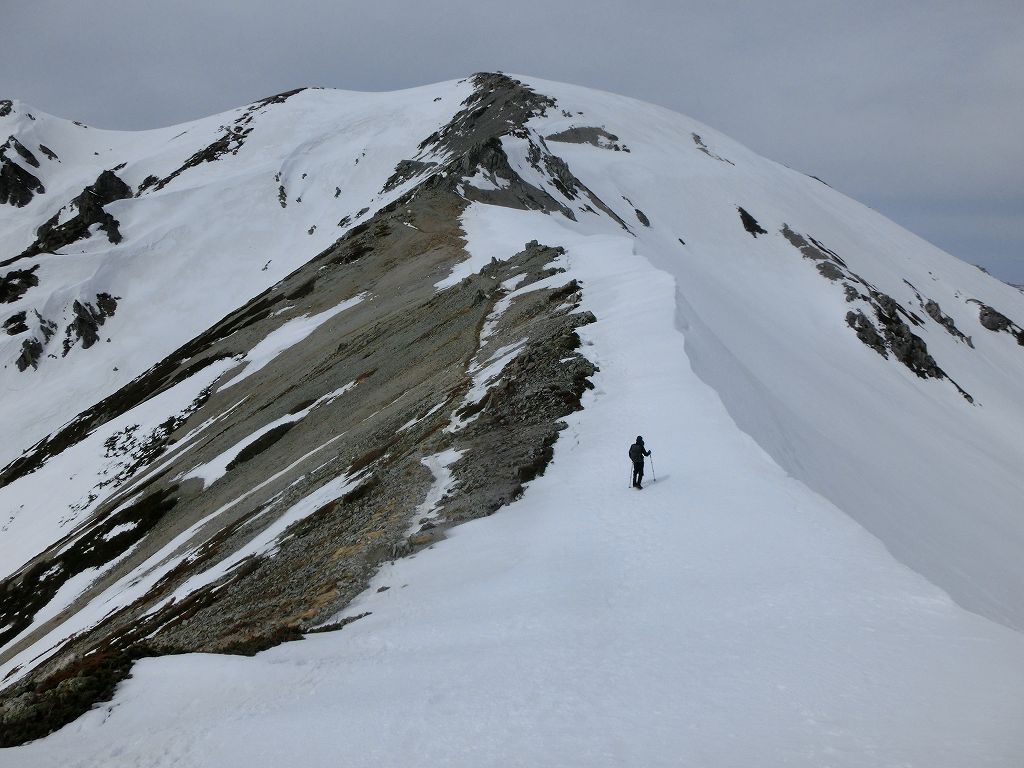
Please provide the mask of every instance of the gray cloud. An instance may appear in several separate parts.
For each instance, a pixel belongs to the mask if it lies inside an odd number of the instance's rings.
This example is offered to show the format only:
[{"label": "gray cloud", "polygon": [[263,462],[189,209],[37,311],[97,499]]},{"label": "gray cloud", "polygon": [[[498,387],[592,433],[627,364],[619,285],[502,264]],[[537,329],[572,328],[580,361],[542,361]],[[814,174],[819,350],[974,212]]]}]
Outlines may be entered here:
[{"label": "gray cloud", "polygon": [[46,111],[103,127],[130,129],[166,125],[218,112],[294,86],[313,85],[359,90],[388,90],[461,77],[476,71],[499,69],[620,92],[684,112],[730,135],[764,155],[820,177],[967,261],[982,264],[1002,278],[1024,283],[1024,13],[1016,1],[986,0],[972,3],[913,0],[904,3],[779,0],[773,3],[574,0],[441,0],[432,3],[386,0],[370,3],[308,0],[286,4],[264,0],[180,0],[173,2],[101,0],[79,3],[39,0],[4,8],[5,42],[0,51],[0,95],[23,99]]}]

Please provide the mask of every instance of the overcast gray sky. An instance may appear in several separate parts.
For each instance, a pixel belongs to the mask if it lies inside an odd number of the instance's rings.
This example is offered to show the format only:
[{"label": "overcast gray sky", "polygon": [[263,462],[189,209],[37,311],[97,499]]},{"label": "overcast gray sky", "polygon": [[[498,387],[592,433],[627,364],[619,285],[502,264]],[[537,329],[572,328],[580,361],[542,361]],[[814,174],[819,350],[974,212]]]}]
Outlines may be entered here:
[{"label": "overcast gray sky", "polygon": [[1021,0],[923,1],[774,0],[770,2],[629,0],[451,0],[275,1],[271,0],[0,0],[5,31],[0,49],[0,97],[22,99],[47,112],[101,127],[129,129],[167,125],[210,114],[303,84],[359,90],[392,90],[495,69],[602,88],[660,104],[697,118],[768,157],[821,178],[966,261],[981,264],[1003,279],[1024,284],[1024,4]]}]

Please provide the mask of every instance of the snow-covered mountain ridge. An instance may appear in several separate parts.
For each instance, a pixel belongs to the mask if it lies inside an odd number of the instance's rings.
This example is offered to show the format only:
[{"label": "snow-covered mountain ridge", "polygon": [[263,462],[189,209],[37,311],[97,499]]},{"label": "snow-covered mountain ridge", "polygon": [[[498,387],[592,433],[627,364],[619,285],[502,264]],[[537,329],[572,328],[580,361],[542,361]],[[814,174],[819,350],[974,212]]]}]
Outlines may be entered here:
[{"label": "snow-covered mountain ridge", "polygon": [[[2,505],[0,636],[7,744],[42,735],[108,695],[137,658],[199,650],[252,653],[327,622],[347,626],[337,637],[419,637],[421,624],[387,625],[384,597],[359,596],[370,579],[415,572],[420,584],[388,582],[433,605],[424,589],[473,541],[496,562],[511,556],[486,538],[495,529],[521,549],[547,551],[514,521],[578,542],[562,576],[578,586],[558,598],[588,604],[587,570],[618,561],[581,512],[603,524],[613,514],[648,537],[717,541],[720,560],[683,580],[672,559],[633,534],[623,546],[643,562],[617,577],[633,600],[666,611],[636,623],[638,647],[678,630],[669,602],[690,601],[713,571],[708,616],[742,596],[724,585],[756,569],[752,628],[778,624],[776,605],[799,599],[786,616],[806,619],[831,601],[850,609],[831,618],[848,632],[880,626],[893,650],[886,673],[915,693],[901,666],[928,628],[934,646],[917,675],[936,674],[935,692],[961,679],[927,665],[960,647],[982,698],[999,759],[1019,746],[1001,726],[1019,712],[994,670],[1021,674],[1024,416],[1018,388],[1024,364],[1024,297],[815,180],[772,163],[689,118],[618,96],[548,82],[483,76],[388,95],[299,90],[191,124],[136,134],[97,131],[2,102],[0,124],[11,135],[0,154],[0,288],[5,310]],[[668,477],[639,500],[612,473],[626,474],[625,443],[642,430]],[[539,616],[558,589],[508,565],[506,589],[526,589]],[[981,725],[967,720],[951,756],[989,757],[974,748]],[[766,552],[740,547],[729,527],[741,521]],[[844,739],[813,727],[797,731],[824,746]],[[449,527],[516,501],[506,512],[440,535]],[[779,685],[813,684],[783,662]],[[890,743],[877,722],[851,732]],[[869,683],[853,699],[855,713],[879,691]],[[420,553],[377,574],[378,565],[411,551]],[[441,593],[479,605],[443,579]],[[709,680],[689,691],[698,701],[715,691]],[[964,714],[921,709],[922,721]],[[964,636],[999,650],[987,659]],[[874,584],[864,613],[856,590]],[[580,623],[551,620],[572,638]],[[699,630],[725,641],[713,619]],[[944,754],[911,742],[914,756]],[[481,658],[503,645],[481,641]],[[558,555],[530,569],[543,575]],[[883,712],[908,706],[898,695]]]}]

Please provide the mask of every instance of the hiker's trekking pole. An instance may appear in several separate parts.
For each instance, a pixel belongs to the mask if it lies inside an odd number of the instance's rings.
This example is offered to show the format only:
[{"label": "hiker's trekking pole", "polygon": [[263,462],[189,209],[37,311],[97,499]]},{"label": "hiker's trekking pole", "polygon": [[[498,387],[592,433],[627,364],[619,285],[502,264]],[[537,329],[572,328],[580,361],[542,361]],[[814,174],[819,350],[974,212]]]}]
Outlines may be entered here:
[{"label": "hiker's trekking pole", "polygon": [[653,456],[649,456],[648,458],[650,461],[651,466],[652,482],[656,482],[656,477],[654,469],[653,460]]}]

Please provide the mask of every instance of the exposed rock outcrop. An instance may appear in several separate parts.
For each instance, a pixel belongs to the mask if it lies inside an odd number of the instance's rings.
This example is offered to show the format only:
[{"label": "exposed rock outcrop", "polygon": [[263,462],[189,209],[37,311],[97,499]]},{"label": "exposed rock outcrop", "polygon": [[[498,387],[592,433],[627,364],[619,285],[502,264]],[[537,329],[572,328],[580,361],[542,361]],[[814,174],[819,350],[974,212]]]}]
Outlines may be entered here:
[{"label": "exposed rock outcrop", "polygon": [[[45,193],[45,188],[40,179],[23,167],[22,162],[38,169],[39,163],[31,152],[24,147],[15,137],[11,136],[0,148],[0,204],[7,204],[17,207],[22,207],[30,203],[35,195]],[[12,153],[21,161],[16,160]]]},{"label": "exposed rock outcrop", "polygon": [[0,266],[44,253],[53,253],[89,236],[91,227],[97,225],[99,229],[105,232],[110,243],[115,244],[120,242],[122,238],[119,228],[119,222],[103,207],[114,201],[131,197],[131,188],[126,184],[110,169],[101,173],[93,184],[86,187],[62,209],[38,228],[36,241],[20,255],[1,263]]},{"label": "exposed rock outcrop", "polygon": [[996,333],[1005,332],[1015,337],[1019,345],[1024,346],[1024,329],[1015,322],[994,308],[972,298],[970,302],[978,304],[979,310],[979,323],[988,330]]},{"label": "exposed rock outcrop", "polygon": [[[849,310],[845,317],[847,325],[855,331],[858,339],[887,359],[891,351],[894,358],[920,378],[947,379],[968,402],[973,403],[973,397],[947,376],[929,352],[925,341],[911,330],[911,326],[921,326],[925,321],[903,306],[888,294],[882,292],[851,269],[839,255],[814,238],[800,234],[784,224],[780,232],[801,254],[804,258],[814,262],[819,274],[831,281],[843,285],[846,302],[860,302],[873,312],[874,322],[860,309]],[[930,311],[915,289],[918,301],[930,316],[950,333],[959,333],[950,319],[943,315],[935,303]],[[970,340],[960,334],[961,338],[970,344]]]},{"label": "exposed rock outcrop", "polygon": [[767,234],[766,230],[763,229],[752,215],[743,208],[738,206],[737,209],[739,213],[744,229],[756,239],[758,234]]},{"label": "exposed rock outcrop", "polygon": [[[586,287],[558,276],[563,250],[534,242],[441,291],[433,285],[465,257],[458,221],[467,204],[466,180],[484,169],[510,182],[487,193],[492,204],[571,213],[564,202],[513,172],[496,138],[506,131],[528,134],[524,121],[552,103],[503,76],[478,76],[476,90],[450,125],[422,145],[423,155],[400,165],[395,177],[419,181],[411,190],[349,230],[333,245],[0,471],[0,486],[25,476],[104,425],[222,360],[239,359],[288,322],[317,315],[357,296],[365,298],[228,390],[225,382],[240,369],[227,371],[193,404],[145,437],[129,426],[106,440],[111,476],[85,502],[90,521],[1,585],[0,624],[20,633],[53,591],[82,569],[127,554],[89,590],[102,589],[176,536],[205,519],[161,579],[133,604],[119,607],[0,695],[0,740],[5,746],[45,734],[111,693],[138,657],[189,650],[248,654],[301,636],[358,595],[381,562],[432,544],[453,524],[490,513],[515,499],[550,464],[562,417],[577,409],[596,369],[581,353],[577,328],[595,319],[580,307]],[[422,459],[456,450],[451,490],[425,518],[413,517],[434,482]],[[96,341],[102,314],[117,307],[112,297],[76,304],[69,332],[85,346]],[[547,156],[538,136],[529,135],[539,154],[535,170],[583,199],[597,201],[562,162]],[[280,523],[273,552],[243,549],[259,534]],[[189,580],[222,561],[236,562],[224,575],[185,590]],[[2,652],[16,653],[62,618],[57,615]],[[225,457],[216,479],[203,482],[189,472]],[[221,423],[198,441],[180,442],[184,435]]]},{"label": "exposed rock outcrop", "polygon": [[12,303],[23,297],[31,288],[39,285],[39,279],[35,273],[38,269],[38,264],[26,269],[17,269],[0,276],[0,303]]}]

